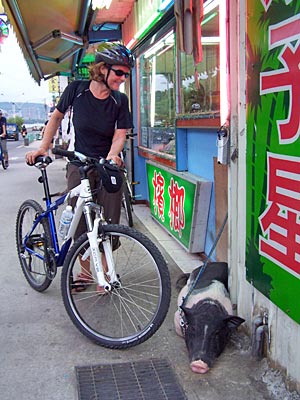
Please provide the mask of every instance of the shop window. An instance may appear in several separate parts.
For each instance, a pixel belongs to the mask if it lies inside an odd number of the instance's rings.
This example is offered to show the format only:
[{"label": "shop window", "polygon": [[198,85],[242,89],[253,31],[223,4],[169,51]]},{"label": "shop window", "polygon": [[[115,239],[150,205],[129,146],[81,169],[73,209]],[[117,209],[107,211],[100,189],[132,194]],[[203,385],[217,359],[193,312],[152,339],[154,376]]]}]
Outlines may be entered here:
[{"label": "shop window", "polygon": [[168,157],[174,157],[175,153],[175,64],[174,41],[174,34],[173,31],[167,34],[148,48],[139,58],[139,77],[140,99],[140,145]]},{"label": "shop window", "polygon": [[180,52],[179,57],[180,62],[179,69],[180,73],[179,88],[180,93],[179,100],[179,114],[193,117],[214,117],[220,113],[220,81],[219,38],[219,23],[218,6],[205,14],[201,27],[202,31],[202,49],[203,55],[202,62],[195,66],[193,56]]}]

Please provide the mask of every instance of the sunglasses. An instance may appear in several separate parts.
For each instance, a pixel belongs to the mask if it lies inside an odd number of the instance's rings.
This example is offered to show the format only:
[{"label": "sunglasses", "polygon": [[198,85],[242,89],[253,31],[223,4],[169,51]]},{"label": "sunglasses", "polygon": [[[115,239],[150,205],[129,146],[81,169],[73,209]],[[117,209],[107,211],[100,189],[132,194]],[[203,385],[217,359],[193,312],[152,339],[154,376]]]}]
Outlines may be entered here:
[{"label": "sunglasses", "polygon": [[122,77],[124,74],[125,78],[128,78],[130,75],[130,73],[122,71],[123,70],[118,69],[110,68],[118,77]]}]

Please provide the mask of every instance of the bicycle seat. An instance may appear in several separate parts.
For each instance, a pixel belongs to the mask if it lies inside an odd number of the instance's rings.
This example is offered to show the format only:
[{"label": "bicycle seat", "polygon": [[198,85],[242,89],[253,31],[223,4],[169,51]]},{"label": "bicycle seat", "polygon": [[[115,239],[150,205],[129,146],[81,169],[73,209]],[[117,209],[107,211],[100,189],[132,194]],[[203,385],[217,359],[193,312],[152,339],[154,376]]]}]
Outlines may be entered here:
[{"label": "bicycle seat", "polygon": [[42,168],[46,168],[51,162],[52,164],[52,160],[50,156],[38,156],[35,160],[34,164],[27,163],[27,165],[32,166],[34,166],[40,169]]}]

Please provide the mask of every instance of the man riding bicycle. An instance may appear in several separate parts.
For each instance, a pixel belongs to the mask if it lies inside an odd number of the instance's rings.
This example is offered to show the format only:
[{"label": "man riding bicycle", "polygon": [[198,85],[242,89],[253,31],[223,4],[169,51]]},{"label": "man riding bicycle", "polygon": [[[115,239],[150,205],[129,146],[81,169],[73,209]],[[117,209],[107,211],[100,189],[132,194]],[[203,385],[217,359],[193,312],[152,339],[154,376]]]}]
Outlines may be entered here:
[{"label": "man riding bicycle", "polygon": [[6,123],[7,123],[6,119],[3,115],[2,110],[0,110],[0,132],[1,144],[4,157],[5,165],[7,169],[8,165],[8,159],[7,144],[7,140]]}]

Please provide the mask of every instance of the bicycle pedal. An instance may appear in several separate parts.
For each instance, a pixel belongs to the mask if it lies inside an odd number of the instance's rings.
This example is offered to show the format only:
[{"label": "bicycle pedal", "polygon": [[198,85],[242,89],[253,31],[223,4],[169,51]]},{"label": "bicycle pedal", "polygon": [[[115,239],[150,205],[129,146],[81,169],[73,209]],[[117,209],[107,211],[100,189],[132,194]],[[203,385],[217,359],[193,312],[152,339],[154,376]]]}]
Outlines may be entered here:
[{"label": "bicycle pedal", "polygon": [[29,255],[24,253],[23,251],[21,254],[20,252],[20,257],[25,260],[28,259],[30,259],[30,256]]}]

